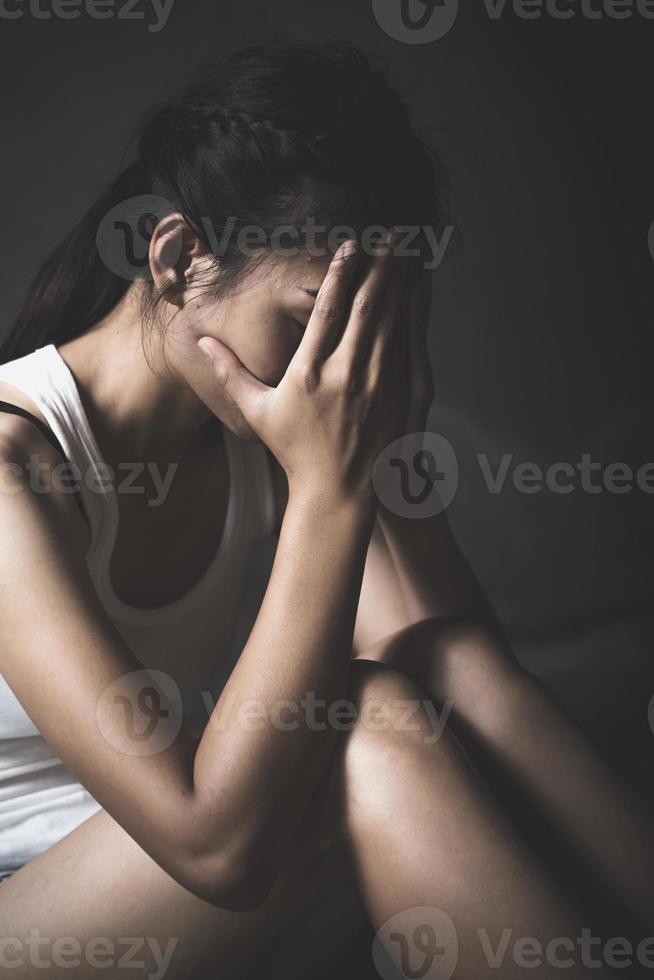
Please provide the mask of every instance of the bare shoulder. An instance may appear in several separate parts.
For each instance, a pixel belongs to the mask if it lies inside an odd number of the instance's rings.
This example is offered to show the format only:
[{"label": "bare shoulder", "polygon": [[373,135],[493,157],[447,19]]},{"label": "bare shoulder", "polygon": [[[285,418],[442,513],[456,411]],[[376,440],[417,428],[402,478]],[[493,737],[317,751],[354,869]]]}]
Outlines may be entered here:
[{"label": "bare shoulder", "polygon": [[30,398],[22,391],[3,381],[0,381],[0,401],[4,401],[23,409],[29,412],[41,421],[45,423],[46,421],[40,410]]},{"label": "bare shoulder", "polygon": [[[68,548],[74,548],[78,554],[85,554],[89,544],[89,531],[87,523],[71,491],[71,477],[66,478],[66,461],[41,430],[25,417],[0,411],[0,525],[4,528],[5,541],[14,540],[26,522],[45,523],[57,532]],[[5,396],[5,391],[0,389],[0,398],[18,406],[18,398]],[[31,412],[27,398],[21,406]]]},{"label": "bare shoulder", "polygon": [[[17,466],[28,463],[30,458],[35,452],[43,456],[46,462],[61,462],[61,457],[39,429],[31,422],[22,416],[0,411],[0,463]],[[17,400],[12,400],[11,404],[17,404]],[[2,393],[0,393],[0,400],[2,400]]]}]

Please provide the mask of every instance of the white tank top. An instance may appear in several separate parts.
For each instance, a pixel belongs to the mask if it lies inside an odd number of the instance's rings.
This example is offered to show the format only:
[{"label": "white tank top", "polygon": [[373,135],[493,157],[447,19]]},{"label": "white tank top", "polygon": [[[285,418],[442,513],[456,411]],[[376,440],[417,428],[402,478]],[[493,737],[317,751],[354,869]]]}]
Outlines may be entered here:
[{"label": "white tank top", "polygon": [[[182,598],[166,606],[144,611],[127,605],[112,591],[109,575],[109,564],[118,528],[118,505],[115,492],[97,492],[104,483],[105,465],[88,422],[73,375],[54,345],[48,345],[0,367],[0,380],[22,391],[37,406],[71,462],[79,468],[82,503],[92,531],[87,560],[89,574],[105,611],[145,669],[164,670],[178,686],[184,710],[184,725],[197,735],[206,726],[212,705],[227,679],[253,625],[267,585],[276,546],[274,500],[269,462],[264,444],[240,440],[224,427],[230,478],[230,491],[222,540],[205,574]],[[100,809],[100,805],[68,770],[39,733],[0,673],[0,873],[16,870]],[[99,480],[86,479],[84,474],[96,472]]]}]

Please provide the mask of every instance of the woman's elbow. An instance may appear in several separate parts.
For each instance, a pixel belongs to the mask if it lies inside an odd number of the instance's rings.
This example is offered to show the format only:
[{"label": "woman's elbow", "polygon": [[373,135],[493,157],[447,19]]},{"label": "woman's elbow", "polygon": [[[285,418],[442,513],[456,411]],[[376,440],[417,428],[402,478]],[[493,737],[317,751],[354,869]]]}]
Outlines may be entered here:
[{"label": "woman's elbow", "polygon": [[247,911],[260,907],[265,901],[273,888],[278,872],[270,854],[243,850],[236,853],[219,852],[195,855],[178,879],[188,890],[203,900],[215,906],[234,911]]}]

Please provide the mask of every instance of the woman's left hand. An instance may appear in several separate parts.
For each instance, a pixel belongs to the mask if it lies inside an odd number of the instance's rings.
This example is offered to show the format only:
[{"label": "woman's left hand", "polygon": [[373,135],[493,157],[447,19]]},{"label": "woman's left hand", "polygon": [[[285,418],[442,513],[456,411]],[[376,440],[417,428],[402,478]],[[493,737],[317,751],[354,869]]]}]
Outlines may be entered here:
[{"label": "woman's left hand", "polygon": [[398,358],[398,370],[403,359],[408,357],[411,389],[405,434],[425,431],[429,413],[435,394],[432,371],[427,346],[427,336],[432,298],[432,271],[423,267],[424,256],[421,250],[421,255],[408,257],[409,271],[405,300],[404,313],[406,329],[402,331],[401,344],[406,346]]}]

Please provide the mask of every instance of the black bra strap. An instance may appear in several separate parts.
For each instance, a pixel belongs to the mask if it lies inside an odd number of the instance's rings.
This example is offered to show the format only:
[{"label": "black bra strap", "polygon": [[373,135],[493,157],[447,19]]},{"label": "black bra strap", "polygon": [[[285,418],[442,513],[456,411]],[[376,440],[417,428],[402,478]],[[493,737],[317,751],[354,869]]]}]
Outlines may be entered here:
[{"label": "black bra strap", "polygon": [[[51,429],[47,426],[37,417],[28,411],[20,407],[4,401],[0,400],[0,412],[17,415],[22,417],[33,423],[48,440],[53,447],[59,452],[65,462],[70,465],[70,462],[67,457],[61,444]],[[72,492],[77,502],[81,512],[85,516],[84,508],[81,501],[80,486],[72,488]]]},{"label": "black bra strap", "polygon": [[0,401],[0,412],[4,412],[20,416],[26,419],[34,424],[48,440],[59,453],[67,460],[66,455],[59,441],[51,429],[47,426],[38,418],[28,411],[20,407],[4,401]]}]

